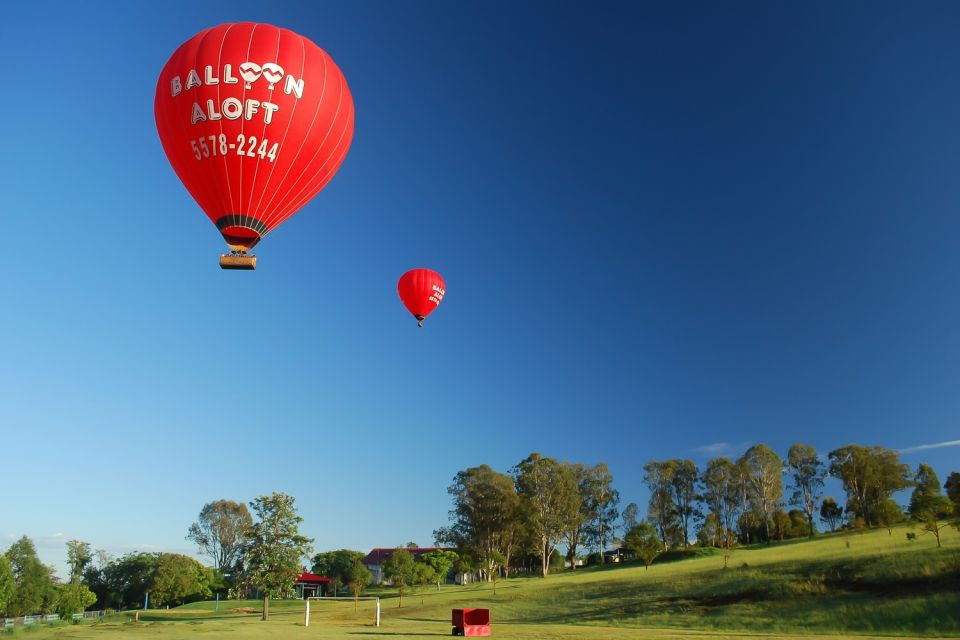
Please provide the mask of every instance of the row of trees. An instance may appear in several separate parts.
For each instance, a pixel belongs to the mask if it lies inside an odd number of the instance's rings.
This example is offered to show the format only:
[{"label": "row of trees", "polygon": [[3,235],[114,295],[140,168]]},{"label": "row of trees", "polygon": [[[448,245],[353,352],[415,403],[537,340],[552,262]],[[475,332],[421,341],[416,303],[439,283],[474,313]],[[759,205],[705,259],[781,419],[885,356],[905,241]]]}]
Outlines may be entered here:
[{"label": "row of trees", "polygon": [[[419,586],[422,604],[423,592],[427,584],[435,584],[438,590],[450,572],[459,561],[459,554],[446,550],[437,550],[421,555],[416,558],[406,549],[400,547],[395,549],[383,565],[384,576],[395,586],[399,588],[399,602],[398,607],[402,607],[403,596],[405,588],[409,585],[415,585]],[[496,587],[494,582],[494,595]]]},{"label": "row of trees", "polygon": [[[940,520],[952,513],[951,500],[940,493],[940,486],[932,467],[922,463],[915,474],[899,460],[899,453],[880,447],[851,445],[832,450],[824,462],[812,446],[797,444],[790,447],[785,460],[764,443],[750,447],[737,461],[723,456],[711,459],[702,472],[692,460],[649,461],[644,467],[644,481],[650,492],[648,519],[656,528],[664,549],[690,544],[693,525],[698,527],[697,538],[700,543],[727,548],[735,542],[745,543],[816,534],[816,513],[835,530],[845,518],[848,526],[889,526],[906,519],[906,514],[893,498],[896,492],[915,487],[907,514],[916,521]],[[825,480],[828,476],[839,479],[846,494],[846,506],[840,507],[832,497],[821,501]],[[797,507],[785,513],[786,506]],[[627,531],[635,525],[627,522]]]},{"label": "row of trees", "polygon": [[63,617],[82,611],[95,602],[96,596],[82,583],[76,557],[68,553],[71,564],[71,575],[69,581],[63,582],[56,579],[52,567],[43,564],[38,558],[34,544],[28,537],[24,536],[14,543],[0,558],[0,611],[4,616],[15,617],[39,613],[58,613]]},{"label": "row of trees", "polygon": [[575,560],[580,549],[592,546],[603,549],[614,536],[618,516],[619,493],[613,487],[613,476],[603,462],[594,466],[565,462],[533,453],[515,466],[508,475],[496,472],[487,465],[469,468],[458,473],[448,491],[454,501],[450,514],[451,524],[434,532],[436,542],[460,549],[463,564],[490,580],[519,566],[528,566],[529,559],[538,558],[542,575],[546,576],[550,569],[550,559],[559,545],[565,544],[568,558]]},{"label": "row of trees", "polygon": [[145,605],[148,593],[150,602],[153,606],[169,606],[209,598],[214,592],[225,589],[225,580],[219,571],[203,565],[191,557],[173,553],[151,553],[133,552],[114,559],[102,551],[98,551],[95,555],[90,553],[90,544],[73,540],[68,546],[68,557],[77,557],[76,568],[70,571],[81,574],[83,582],[95,595],[98,608],[130,608]]},{"label": "row of trees", "polygon": [[[488,579],[530,566],[530,559],[536,559],[541,574],[547,576],[555,550],[562,545],[572,568],[581,549],[594,547],[602,552],[620,529],[625,535],[617,540],[647,562],[668,549],[698,544],[728,549],[735,545],[817,534],[817,514],[833,531],[840,526],[859,527],[890,526],[909,517],[938,538],[951,513],[960,517],[960,473],[950,473],[943,496],[934,469],[922,463],[915,472],[900,461],[898,452],[876,446],[850,445],[831,450],[824,461],[812,446],[798,443],[789,448],[785,459],[763,443],[752,446],[736,460],[722,456],[711,459],[702,470],[690,459],[653,460],[644,465],[644,483],[649,492],[646,519],[641,519],[639,506],[631,503],[618,513],[619,497],[606,464],[591,466],[560,461],[533,453],[504,475],[483,464],[458,472],[448,490],[453,502],[449,525],[434,531],[436,541],[461,550],[460,564]],[[826,477],[839,479],[847,496],[843,506],[823,494]],[[894,500],[895,493],[914,487],[907,513]]]},{"label": "row of trees", "polygon": [[197,522],[189,527],[188,538],[213,560],[215,567],[208,567],[187,556],[171,553],[131,553],[115,559],[103,550],[93,552],[88,542],[72,541],[66,543],[70,580],[62,584],[54,578],[53,569],[39,562],[32,542],[26,536],[12,545],[0,559],[0,611],[12,616],[49,612],[74,613],[96,604],[102,608],[141,607],[147,595],[154,606],[172,605],[211,597],[213,593],[229,589],[237,597],[255,589],[264,597],[264,620],[269,613],[269,597],[290,597],[313,540],[299,534],[298,527],[302,519],[297,514],[293,497],[280,492],[250,501],[251,513],[243,503],[221,500],[205,505]]}]

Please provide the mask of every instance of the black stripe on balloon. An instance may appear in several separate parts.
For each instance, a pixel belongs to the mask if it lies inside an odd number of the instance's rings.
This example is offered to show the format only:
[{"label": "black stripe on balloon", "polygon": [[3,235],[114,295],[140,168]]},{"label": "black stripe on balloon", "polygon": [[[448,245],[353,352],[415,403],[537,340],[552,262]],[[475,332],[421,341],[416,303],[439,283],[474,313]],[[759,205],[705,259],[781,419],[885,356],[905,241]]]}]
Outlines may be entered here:
[{"label": "black stripe on balloon", "polygon": [[270,230],[265,223],[251,216],[238,214],[228,214],[217,219],[216,224],[217,228],[222,231],[227,228],[236,226],[250,229],[263,236]]}]

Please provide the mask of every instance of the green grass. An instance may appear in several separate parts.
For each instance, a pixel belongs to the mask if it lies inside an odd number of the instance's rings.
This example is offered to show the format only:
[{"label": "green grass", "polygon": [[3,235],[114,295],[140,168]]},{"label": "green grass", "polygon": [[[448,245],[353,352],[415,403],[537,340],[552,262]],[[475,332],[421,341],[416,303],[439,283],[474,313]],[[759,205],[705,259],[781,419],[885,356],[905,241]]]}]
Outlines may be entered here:
[{"label": "green grass", "polygon": [[566,572],[546,579],[524,578],[498,582],[496,596],[490,584],[445,587],[440,593],[428,589],[423,596],[407,593],[401,610],[393,590],[384,590],[382,627],[374,628],[372,604],[361,604],[363,610],[355,616],[352,604],[314,603],[310,628],[303,628],[303,602],[281,601],[271,603],[271,621],[259,622],[260,601],[221,601],[218,612],[213,602],[194,603],[174,610],[142,612],[139,624],[127,613],[93,624],[29,629],[23,634],[42,638],[187,638],[198,634],[207,639],[261,637],[346,640],[389,636],[424,638],[450,634],[450,608],[467,606],[490,607],[496,638],[590,639],[663,638],[736,638],[748,636],[771,638],[850,637],[960,637],[960,534],[951,528],[944,536],[941,550],[929,535],[908,543],[905,527],[897,527],[890,536],[886,530],[823,536],[813,541],[758,546],[735,551],[725,571],[722,555],[692,554],[692,558],[656,563],[648,570],[639,565],[616,566]]}]

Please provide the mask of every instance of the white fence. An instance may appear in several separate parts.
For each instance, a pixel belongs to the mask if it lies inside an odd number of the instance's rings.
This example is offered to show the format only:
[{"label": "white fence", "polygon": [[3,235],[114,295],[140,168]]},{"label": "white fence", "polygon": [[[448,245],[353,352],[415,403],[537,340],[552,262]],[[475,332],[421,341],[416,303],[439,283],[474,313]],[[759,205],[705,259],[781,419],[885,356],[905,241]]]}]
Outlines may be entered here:
[{"label": "white fence", "polygon": [[[60,621],[61,617],[57,614],[35,615],[4,618],[0,617],[0,630],[12,630],[15,625],[28,626]],[[101,610],[99,611],[88,611],[81,613],[72,614],[69,618],[73,621],[80,621],[84,619],[97,619],[106,615],[105,611]]]}]

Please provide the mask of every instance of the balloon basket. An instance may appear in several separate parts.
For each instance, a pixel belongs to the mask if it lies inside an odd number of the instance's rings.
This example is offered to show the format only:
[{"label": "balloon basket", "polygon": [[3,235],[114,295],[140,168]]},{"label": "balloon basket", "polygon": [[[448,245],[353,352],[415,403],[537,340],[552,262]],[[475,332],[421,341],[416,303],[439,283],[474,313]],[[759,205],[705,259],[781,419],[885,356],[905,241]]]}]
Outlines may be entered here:
[{"label": "balloon basket", "polygon": [[219,263],[221,268],[225,270],[255,270],[256,266],[256,256],[243,254],[223,254],[220,258]]}]

